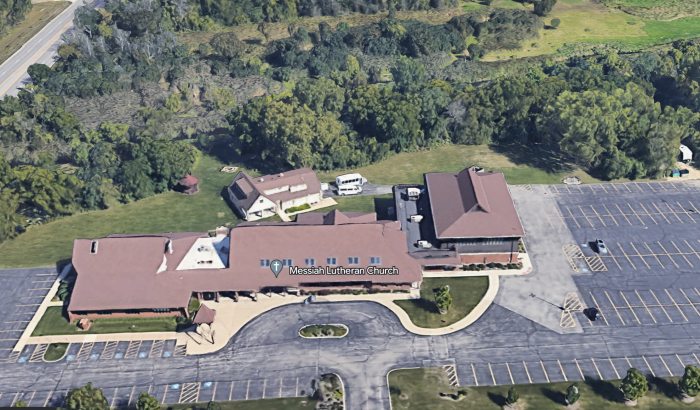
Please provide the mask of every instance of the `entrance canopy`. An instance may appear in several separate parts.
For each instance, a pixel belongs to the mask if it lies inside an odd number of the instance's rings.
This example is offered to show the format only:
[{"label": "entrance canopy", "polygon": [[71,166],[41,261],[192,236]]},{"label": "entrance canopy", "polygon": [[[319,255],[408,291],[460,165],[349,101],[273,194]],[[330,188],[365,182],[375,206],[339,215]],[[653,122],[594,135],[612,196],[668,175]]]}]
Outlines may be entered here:
[{"label": "entrance canopy", "polygon": [[209,324],[213,323],[215,316],[216,312],[205,305],[201,305],[201,306],[197,312],[193,321],[194,324]]}]

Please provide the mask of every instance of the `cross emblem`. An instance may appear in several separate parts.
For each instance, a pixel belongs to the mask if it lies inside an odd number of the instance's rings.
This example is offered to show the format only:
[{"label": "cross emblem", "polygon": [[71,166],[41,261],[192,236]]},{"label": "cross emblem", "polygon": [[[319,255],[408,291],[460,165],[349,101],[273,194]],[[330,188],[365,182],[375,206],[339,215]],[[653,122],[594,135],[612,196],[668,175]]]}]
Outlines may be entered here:
[{"label": "cross emblem", "polygon": [[274,270],[276,270],[280,269],[280,262],[278,261],[274,261],[272,264]]}]

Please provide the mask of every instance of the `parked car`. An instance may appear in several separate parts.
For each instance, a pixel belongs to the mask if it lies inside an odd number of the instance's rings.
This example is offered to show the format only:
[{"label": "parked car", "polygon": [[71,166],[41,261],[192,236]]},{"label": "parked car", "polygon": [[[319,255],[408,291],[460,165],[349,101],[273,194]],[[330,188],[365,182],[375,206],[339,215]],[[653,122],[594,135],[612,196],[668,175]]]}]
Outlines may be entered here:
[{"label": "parked car", "polygon": [[598,309],[594,307],[584,309],[584,313],[589,320],[594,321],[595,321],[602,318],[602,316]]},{"label": "parked car", "polygon": [[359,194],[362,192],[362,188],[358,186],[350,185],[344,185],[338,187],[338,196],[355,195]]},{"label": "parked car", "polygon": [[607,248],[603,240],[601,239],[596,239],[595,244],[599,254],[607,254],[608,252]]}]

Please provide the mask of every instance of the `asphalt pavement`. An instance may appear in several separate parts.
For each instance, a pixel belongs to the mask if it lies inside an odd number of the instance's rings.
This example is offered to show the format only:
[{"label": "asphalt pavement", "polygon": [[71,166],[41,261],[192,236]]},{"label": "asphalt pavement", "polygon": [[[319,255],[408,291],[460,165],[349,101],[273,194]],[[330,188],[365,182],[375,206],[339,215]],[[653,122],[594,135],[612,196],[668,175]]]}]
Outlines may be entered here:
[{"label": "asphalt pavement", "polygon": [[[455,370],[460,385],[502,385],[556,381],[582,381],[601,384],[622,377],[631,365],[650,377],[680,376],[686,364],[700,364],[700,284],[695,273],[700,265],[700,215],[695,210],[699,185],[690,181],[670,186],[620,184],[582,187],[592,192],[561,192],[561,186],[532,188],[532,194],[547,196],[541,207],[542,235],[548,227],[562,241],[542,244],[554,248],[569,240],[580,247],[582,257],[572,260],[578,271],[570,265],[551,264],[567,272],[576,284],[584,306],[598,306],[606,318],[592,323],[579,312],[575,312],[579,333],[559,333],[495,303],[480,320],[462,331],[436,338],[409,334],[389,310],[372,302],[302,304],[280,307],[251,320],[221,351],[205,356],[134,357],[117,360],[62,360],[56,363],[30,362],[0,364],[0,405],[6,405],[16,398],[59,404],[67,391],[90,381],[104,390],[108,400],[116,404],[132,404],[139,391],[149,391],[165,403],[196,401],[302,396],[311,392],[314,380],[326,373],[336,373],[345,381],[347,409],[390,409],[386,374],[394,369],[444,365]],[[349,327],[348,336],[338,339],[302,339],[297,331],[306,324],[342,323]],[[537,267],[548,266],[547,258],[562,258],[562,248],[532,252]],[[599,236],[607,242],[611,253],[598,260],[594,251],[583,245]],[[28,277],[37,270],[13,270],[11,276]],[[570,236],[566,236],[561,226],[569,227]]]},{"label": "asphalt pavement", "polygon": [[[0,96],[7,94],[16,96],[19,89],[32,81],[26,71],[31,64],[40,63],[52,66],[58,58],[57,49],[61,42],[60,35],[72,27],[73,16],[75,9],[84,3],[79,0],[75,0],[72,4],[31,39],[16,53],[0,66]],[[90,3],[96,8],[104,5],[103,0],[95,0]]]}]

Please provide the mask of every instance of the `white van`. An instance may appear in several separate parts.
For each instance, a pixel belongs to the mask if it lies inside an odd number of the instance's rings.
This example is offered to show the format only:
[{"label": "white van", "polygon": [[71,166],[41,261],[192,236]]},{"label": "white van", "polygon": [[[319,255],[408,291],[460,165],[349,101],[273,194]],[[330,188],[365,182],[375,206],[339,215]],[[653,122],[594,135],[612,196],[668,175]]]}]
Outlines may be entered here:
[{"label": "white van", "polygon": [[339,187],[338,188],[338,196],[355,195],[359,194],[362,192],[362,188],[358,186],[350,185],[343,185]]},{"label": "white van", "polygon": [[347,174],[336,177],[336,186],[340,187],[344,185],[353,185],[358,186],[367,183],[367,179],[362,177],[359,173],[354,173],[352,174]]}]

